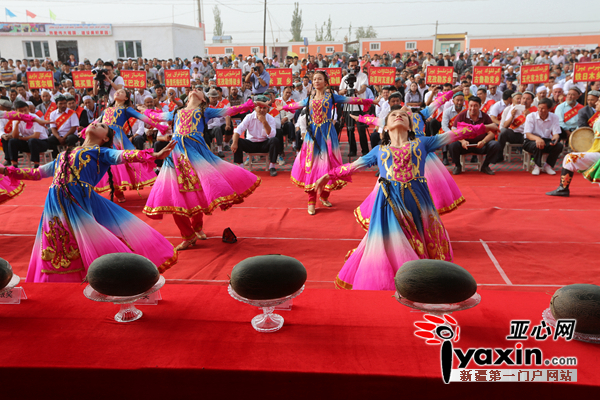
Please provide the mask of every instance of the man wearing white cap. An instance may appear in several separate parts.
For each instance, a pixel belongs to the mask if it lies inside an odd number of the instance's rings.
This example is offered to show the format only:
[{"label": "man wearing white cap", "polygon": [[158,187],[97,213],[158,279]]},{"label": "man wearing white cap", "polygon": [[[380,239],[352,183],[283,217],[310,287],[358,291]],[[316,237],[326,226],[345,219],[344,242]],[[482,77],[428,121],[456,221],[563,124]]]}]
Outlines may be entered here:
[{"label": "man wearing white cap", "polygon": [[588,91],[587,101],[587,105],[579,111],[578,116],[578,127],[593,127],[595,122],[600,118],[600,112],[595,110],[600,96],[600,91],[594,90]]},{"label": "man wearing white cap", "polygon": [[566,95],[566,101],[558,105],[555,112],[559,118],[559,122],[561,129],[561,139],[567,141],[572,133],[578,126],[578,113],[584,106],[576,102],[581,94],[581,92],[577,86],[572,86]]},{"label": "man wearing white cap", "polygon": [[548,97],[547,95],[548,91],[546,87],[547,86],[541,85],[536,89],[536,97],[534,100],[533,105],[537,107],[538,104],[541,99]]},{"label": "man wearing white cap", "polygon": [[560,83],[558,83],[553,86],[552,91],[551,100],[553,101],[554,105],[553,109],[551,109],[551,112],[555,112],[557,106],[560,104],[564,101],[564,97],[563,85]]}]

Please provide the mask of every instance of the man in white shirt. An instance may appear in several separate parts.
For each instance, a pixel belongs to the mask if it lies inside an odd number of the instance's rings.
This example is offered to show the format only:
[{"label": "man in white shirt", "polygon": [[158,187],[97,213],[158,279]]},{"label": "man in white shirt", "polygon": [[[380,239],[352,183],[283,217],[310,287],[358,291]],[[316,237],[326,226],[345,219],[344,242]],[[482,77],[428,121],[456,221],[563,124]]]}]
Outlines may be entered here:
[{"label": "man in white shirt", "polygon": [[113,102],[116,91],[124,87],[124,81],[122,77],[115,75],[114,70],[114,65],[110,62],[105,62],[103,68],[107,70],[106,79],[102,82],[94,80],[94,85],[93,92],[94,96],[98,95],[100,87],[100,85],[103,85],[104,89],[108,92],[109,102]]},{"label": "man in white shirt", "polygon": [[48,139],[49,146],[53,151],[53,157],[55,160],[58,155],[58,146],[63,146],[74,147],[80,138],[75,134],[79,125],[79,120],[75,111],[67,108],[67,100],[64,96],[60,95],[55,98],[55,100],[57,107],[50,115],[51,122],[50,127],[52,134]]},{"label": "man in white shirt", "polygon": [[140,105],[144,104],[144,100],[147,96],[152,94],[149,91],[144,88],[139,88],[134,94],[134,101],[135,105]]},{"label": "man in white shirt", "polygon": [[553,56],[552,56],[551,60],[554,65],[565,64],[565,59],[563,53],[563,49],[558,49],[557,54]]},{"label": "man in white shirt", "polygon": [[[521,95],[518,91],[512,95],[514,100],[512,105],[506,107],[502,114],[502,118],[500,126],[501,129],[498,140],[503,151],[507,142],[513,144],[523,144],[525,137],[524,125],[527,117],[530,113],[537,111],[536,107],[532,105],[535,95],[531,92],[527,91]],[[498,162],[503,162],[503,152],[498,157]]]},{"label": "man in white shirt", "polygon": [[[207,121],[207,129],[203,136],[206,143],[210,146],[214,138],[216,140],[218,155],[219,157],[224,158],[225,156],[223,152],[223,141],[227,142],[231,139],[232,133],[231,119],[228,115],[223,117],[216,117]],[[229,108],[229,106],[219,102],[220,93],[215,88],[211,88],[207,94],[209,101],[209,108]]]},{"label": "man in white shirt", "polygon": [[[281,110],[279,113],[283,135],[288,137],[288,140],[292,141],[293,147],[296,148],[295,132],[295,128],[293,120],[294,118],[294,113],[289,111]],[[292,91],[291,87],[286,87],[283,91],[281,97],[276,100],[285,104],[289,103],[293,101],[291,97]]]},{"label": "man in white shirt", "polygon": [[299,62],[299,60],[298,56],[295,56],[293,60],[293,64],[291,65],[292,75],[295,76],[299,76],[300,72],[301,72],[302,66]]},{"label": "man in white shirt", "polygon": [[502,92],[502,96],[501,101],[496,102],[490,109],[488,114],[494,123],[501,127],[501,121],[503,112],[508,106],[512,104],[512,96],[513,92],[510,90],[506,90],[508,91]]},{"label": "man in white shirt", "polygon": [[487,94],[487,98],[490,99],[494,100],[496,103],[501,101],[502,99],[502,92],[498,90],[498,87],[494,85],[489,85],[488,88]]},{"label": "man in white shirt", "polygon": [[[523,149],[533,155],[535,165],[531,175],[539,175],[541,169],[549,175],[555,175],[554,167],[559,156],[563,148],[563,144],[559,141],[561,132],[558,115],[550,112],[553,102],[546,98],[539,101],[538,110],[527,115],[524,128],[525,137]],[[542,169],[542,154],[548,153],[547,160]]]},{"label": "man in white shirt", "polygon": [[[12,138],[9,140],[8,145],[13,166],[18,167],[18,151],[31,153],[31,160],[34,164],[34,168],[38,168],[40,160],[40,153],[47,151],[49,147],[47,139],[48,137],[46,128],[37,123],[33,123],[32,128],[26,129],[26,123],[14,121],[13,125]],[[29,113],[29,106],[24,102],[19,100],[14,103],[16,111],[34,116],[36,115]]]},{"label": "man in white shirt", "polygon": [[[276,176],[277,172],[276,168],[277,162],[278,150],[280,145],[279,140],[276,136],[276,125],[274,117],[268,114],[269,107],[266,103],[270,100],[264,95],[260,95],[255,98],[256,105],[255,111],[245,117],[243,121],[234,129],[233,142],[231,148],[234,153],[234,163],[241,165],[243,161],[243,152],[250,153],[269,153],[269,171],[271,176]],[[246,131],[246,139],[241,139],[239,135]]]},{"label": "man in white shirt", "polygon": [[[366,131],[366,125],[362,123],[357,122],[353,119],[349,118],[347,128],[350,148],[348,155],[350,158],[356,156],[357,152],[357,147],[355,135],[354,136],[355,125],[357,126],[362,153],[363,156],[369,153],[369,146]],[[350,58],[348,68],[354,71],[356,80],[353,85],[354,92],[352,95],[356,97],[366,98],[366,91],[368,83],[368,78],[366,74],[360,71],[358,60],[354,58]],[[348,74],[342,78],[339,88],[339,95],[350,96],[350,87],[348,83],[349,74]],[[345,105],[343,110],[349,112],[353,115],[362,115],[363,113],[360,105]]]}]

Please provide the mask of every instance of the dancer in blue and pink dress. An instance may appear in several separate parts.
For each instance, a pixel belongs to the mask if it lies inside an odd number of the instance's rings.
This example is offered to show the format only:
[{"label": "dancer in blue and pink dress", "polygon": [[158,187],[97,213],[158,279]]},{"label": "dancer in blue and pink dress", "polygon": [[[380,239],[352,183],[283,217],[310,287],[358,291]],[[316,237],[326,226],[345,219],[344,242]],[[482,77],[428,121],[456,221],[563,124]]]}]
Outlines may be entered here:
[{"label": "dancer in blue and pink dress", "polygon": [[[457,209],[465,200],[458,186],[440,159],[434,152],[429,152],[425,161],[424,176],[427,180],[428,186],[435,206],[440,215],[448,213]],[[425,120],[435,113],[443,104],[451,99],[453,94],[460,89],[452,90],[441,94],[426,108],[418,112],[412,113],[412,123],[416,137],[423,137],[425,128]],[[381,183],[377,182],[374,189],[361,205],[355,209],[354,213],[357,220],[363,229],[367,230],[370,218],[370,213]],[[350,116],[361,123],[376,125],[381,129],[384,125],[384,120],[388,113],[386,113],[379,119],[367,115],[358,117]]]},{"label": "dancer in blue and pink dress", "polygon": [[395,105],[391,110],[386,121],[382,144],[353,163],[337,167],[319,179],[317,189],[322,190],[330,180],[340,180],[351,181],[351,175],[360,169],[378,165],[380,174],[380,186],[373,204],[368,231],[357,248],[350,252],[342,269],[336,279],[336,286],[345,289],[394,290],[394,275],[405,262],[418,259],[435,259],[451,261],[453,256],[449,238],[433,202],[424,173],[426,155],[442,146],[458,140],[474,137],[494,127],[481,125],[473,126],[464,124],[449,132],[431,137],[416,137],[412,129],[412,118],[409,110]]},{"label": "dancer in blue and pink dress", "polygon": [[[317,180],[330,170],[343,164],[339,146],[338,135],[334,125],[335,104],[339,103],[363,105],[367,107],[374,103],[371,99],[351,98],[334,94],[329,87],[329,81],[326,73],[322,71],[315,71],[312,84],[315,90],[309,97],[300,103],[294,103],[286,105],[277,104],[278,110],[294,111],[303,107],[307,107],[307,130],[301,150],[298,154],[292,167],[291,178],[293,183],[308,193],[308,213],[314,216],[317,196],[316,187]],[[328,207],[332,206],[328,199],[331,191],[340,189],[347,184],[344,180],[330,180],[321,192],[320,199],[321,203]]]},{"label": "dancer in blue and pink dress", "polygon": [[203,214],[209,215],[218,207],[224,210],[242,202],[260,185],[261,179],[247,170],[223,160],[211,152],[203,137],[204,121],[217,117],[247,112],[255,108],[252,99],[242,105],[218,109],[201,107],[206,104],[203,91],[195,89],[189,95],[186,108],[182,109],[177,112],[160,113],[153,110],[145,110],[144,113],[155,122],[174,121],[173,140],[176,144],[172,154],[166,159],[153,187],[143,211],[149,218],[160,219],[166,214],[172,214],[175,222],[181,233],[183,241],[176,249],[183,250],[194,244],[197,239],[203,240],[207,238],[203,230]]},{"label": "dancer in blue and pink dress", "polygon": [[111,149],[114,132],[108,125],[94,122],[87,129],[85,142],[82,147],[70,148],[60,154],[56,160],[37,169],[20,169],[13,167],[0,167],[0,172],[13,179],[38,180],[52,176],[52,182],[47,195],[28,269],[26,282],[83,282],[89,266],[96,258],[106,254],[122,252],[139,254],[151,260],[162,273],[176,262],[177,254],[170,242],[155,230],[127,211],[96,193],[93,188],[112,165],[146,162],[165,158],[174,147],[174,143],[169,145],[159,153],[154,153],[150,150],[138,151],[120,151]]}]

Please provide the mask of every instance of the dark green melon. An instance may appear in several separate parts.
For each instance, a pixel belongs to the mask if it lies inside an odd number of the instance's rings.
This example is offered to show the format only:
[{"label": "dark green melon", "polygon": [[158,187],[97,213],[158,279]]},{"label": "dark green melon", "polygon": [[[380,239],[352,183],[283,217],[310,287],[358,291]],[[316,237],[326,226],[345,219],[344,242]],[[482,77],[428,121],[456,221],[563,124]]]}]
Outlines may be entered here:
[{"label": "dark green melon", "polygon": [[292,294],[299,290],[304,284],[307,278],[307,273],[305,268],[302,263],[291,257],[280,255],[265,255],[247,258],[236,265],[232,270],[230,283],[234,291],[239,295],[245,298],[255,300],[264,300],[281,298]]},{"label": "dark green melon", "polygon": [[477,290],[477,283],[470,273],[465,269],[455,264],[449,262],[438,260],[423,259],[419,260],[415,260],[404,263],[397,273],[395,279],[396,289],[400,295],[414,302],[433,304],[446,304],[457,303],[466,300],[475,294]]},{"label": "dark green melon", "polygon": [[587,334],[600,334],[600,286],[589,284],[575,284],[562,287],[556,291],[551,300],[551,312],[555,319],[576,319],[575,331]]},{"label": "dark green melon", "polygon": [[11,280],[13,276],[13,272],[11,267],[9,263],[5,260],[1,258],[0,259],[0,290],[6,287]]},{"label": "dark green melon", "polygon": [[102,256],[93,261],[88,270],[87,275],[87,279],[89,283],[96,291],[105,295],[116,296],[134,296],[145,292],[154,286],[158,280],[160,275],[156,266],[148,259],[140,255],[129,253],[115,253]]}]

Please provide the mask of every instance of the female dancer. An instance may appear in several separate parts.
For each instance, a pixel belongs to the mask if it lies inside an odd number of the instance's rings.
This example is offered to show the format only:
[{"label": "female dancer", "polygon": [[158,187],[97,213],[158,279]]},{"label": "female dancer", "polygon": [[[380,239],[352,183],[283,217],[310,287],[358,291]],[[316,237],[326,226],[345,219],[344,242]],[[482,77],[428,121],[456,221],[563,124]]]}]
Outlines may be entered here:
[{"label": "female dancer", "polygon": [[208,108],[203,90],[195,89],[189,93],[186,107],[178,112],[159,113],[153,110],[144,110],[145,114],[156,122],[174,120],[174,131],[173,140],[176,144],[172,156],[165,161],[145,206],[143,212],[151,218],[160,219],[166,214],[172,214],[175,222],[180,230],[183,240],[176,250],[183,250],[194,244],[197,239],[205,240],[206,236],[203,230],[203,214],[210,215],[215,208],[220,207],[223,211],[241,202],[260,185],[260,178],[242,168],[224,161],[212,153],[203,138],[204,121],[217,117],[247,112],[255,108],[252,99],[240,106],[218,109]]},{"label": "female dancer", "polygon": [[0,168],[0,172],[11,178],[37,180],[48,177],[53,177],[38,230],[27,275],[26,282],[82,282],[91,262],[105,254],[121,252],[136,253],[149,258],[163,272],[177,262],[177,254],[170,242],[156,231],[128,212],[95,192],[93,188],[112,165],[128,163],[150,162],[156,159],[164,159],[173,148],[174,144],[168,146],[159,153],[154,153],[150,150],[118,151],[112,149],[115,132],[108,125],[95,122],[88,127],[85,141],[82,147],[69,148],[54,161],[36,169]]},{"label": "female dancer", "polygon": [[[17,179],[10,177],[0,176],[0,204],[1,204],[21,194],[24,188],[24,183]],[[27,123],[29,129],[34,122],[42,124],[46,124],[51,122],[37,118],[32,114],[25,114],[14,111],[4,112],[6,111],[0,111],[0,119],[8,119],[6,126],[13,127],[13,121],[22,121]]]},{"label": "female dancer", "polygon": [[[127,134],[131,129],[137,119],[149,124],[164,133],[168,128],[163,125],[158,125],[148,118],[131,107],[130,95],[126,90],[120,89],[115,93],[114,100],[114,105],[106,108],[101,118],[102,123],[106,124],[114,130],[115,134],[113,142],[115,150],[135,150],[135,146],[128,140]],[[156,175],[153,170],[153,165],[143,163],[139,164],[134,163],[115,165],[110,168],[113,176],[114,190],[118,202],[122,203],[126,201],[123,191],[127,189],[134,190],[138,190],[144,187],[153,185],[156,179]],[[105,192],[111,190],[108,180],[108,176],[104,176],[100,181],[95,189],[99,193]]]},{"label": "female dancer", "polygon": [[[426,157],[424,173],[435,206],[439,215],[451,212],[458,208],[465,200],[458,186],[440,159],[434,152],[429,152]],[[429,106],[418,112],[412,114],[412,123],[416,137],[420,137],[425,136],[425,122],[438,108],[442,107],[445,102],[450,100],[455,92],[461,90],[457,88],[452,91],[445,92],[439,95]],[[354,214],[359,224],[367,231],[371,212],[380,184],[378,180],[374,189],[361,205],[355,209]],[[382,120],[388,115],[386,114],[380,119],[367,115],[358,117],[351,115],[351,117],[360,122],[367,124],[376,124],[383,129],[384,124]]]},{"label": "female dancer", "polygon": [[[292,112],[306,106],[306,114],[308,119],[307,130],[301,150],[298,154],[293,165],[291,175],[292,182],[308,193],[308,213],[314,216],[317,196],[316,187],[316,180],[332,169],[343,164],[339,147],[338,136],[334,126],[333,116],[336,103],[343,103],[369,106],[376,103],[371,99],[351,98],[334,94],[330,88],[327,74],[322,71],[316,71],[313,76],[313,86],[315,90],[308,98],[299,103],[293,103],[285,105],[281,103],[276,105],[279,111],[284,110]],[[321,203],[327,207],[333,206],[328,200],[331,191],[340,189],[348,183],[341,179],[331,179],[324,188],[320,196]]]},{"label": "female dancer", "polygon": [[410,260],[425,258],[451,261],[453,256],[448,236],[434,205],[424,176],[425,160],[427,154],[446,144],[458,140],[477,136],[487,129],[494,129],[492,125],[487,127],[483,125],[474,126],[463,125],[447,133],[429,137],[416,138],[412,128],[412,118],[408,109],[394,106],[386,120],[382,144],[353,163],[338,167],[318,180],[318,190],[325,188],[328,180],[335,179],[351,180],[351,174],[362,168],[377,164],[379,168],[381,185],[373,205],[369,229],[358,247],[350,253],[344,266],[336,279],[336,287],[351,289],[394,290],[394,276],[403,263]]}]

